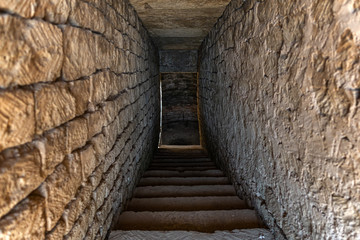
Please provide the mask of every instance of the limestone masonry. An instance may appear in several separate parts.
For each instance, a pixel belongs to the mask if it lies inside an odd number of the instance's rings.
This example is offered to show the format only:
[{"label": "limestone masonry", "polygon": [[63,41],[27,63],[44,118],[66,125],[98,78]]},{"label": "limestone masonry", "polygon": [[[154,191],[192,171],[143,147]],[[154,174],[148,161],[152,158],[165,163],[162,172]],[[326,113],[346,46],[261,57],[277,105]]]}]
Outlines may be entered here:
[{"label": "limestone masonry", "polygon": [[199,72],[200,120],[207,149],[217,161],[228,173],[240,193],[247,196],[266,222],[276,233],[276,239],[281,239],[285,234],[288,239],[360,239],[360,156],[359,147],[360,115],[359,106],[360,76],[360,1],[314,0],[279,1],[233,0],[201,46],[200,53],[200,68]]},{"label": "limestone masonry", "polygon": [[113,219],[119,212],[127,200],[158,142],[159,120],[159,88],[158,53],[132,6],[127,1],[67,0],[5,0],[0,3],[0,62],[0,239],[96,239],[105,239]]}]

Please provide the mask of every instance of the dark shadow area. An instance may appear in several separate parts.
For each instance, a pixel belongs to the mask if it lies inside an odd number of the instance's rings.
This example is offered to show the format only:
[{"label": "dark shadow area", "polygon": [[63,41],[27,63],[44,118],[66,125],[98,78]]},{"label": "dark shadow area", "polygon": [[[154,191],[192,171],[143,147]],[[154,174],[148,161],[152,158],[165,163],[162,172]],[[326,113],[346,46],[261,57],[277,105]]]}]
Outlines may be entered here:
[{"label": "dark shadow area", "polygon": [[197,145],[200,143],[199,136],[199,128],[197,112],[197,73],[161,73],[162,91],[162,135],[161,143],[171,145]]}]

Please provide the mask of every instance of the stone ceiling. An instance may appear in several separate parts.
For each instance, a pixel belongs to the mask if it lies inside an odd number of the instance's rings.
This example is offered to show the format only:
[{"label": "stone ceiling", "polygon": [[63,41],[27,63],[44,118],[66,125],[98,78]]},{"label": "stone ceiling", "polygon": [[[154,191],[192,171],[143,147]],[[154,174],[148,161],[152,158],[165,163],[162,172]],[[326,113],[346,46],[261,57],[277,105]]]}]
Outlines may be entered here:
[{"label": "stone ceiling", "polygon": [[135,8],[139,16],[150,33],[150,34],[160,49],[198,49],[202,41],[206,36],[217,20],[222,14],[226,6],[231,0],[130,0],[131,3]]}]

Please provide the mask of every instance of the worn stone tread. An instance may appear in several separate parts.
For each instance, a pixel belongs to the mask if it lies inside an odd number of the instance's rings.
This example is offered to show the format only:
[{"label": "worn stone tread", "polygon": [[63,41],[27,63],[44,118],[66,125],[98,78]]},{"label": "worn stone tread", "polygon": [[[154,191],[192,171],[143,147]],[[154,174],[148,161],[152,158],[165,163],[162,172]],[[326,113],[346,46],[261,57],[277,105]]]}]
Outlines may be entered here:
[{"label": "worn stone tread", "polygon": [[222,239],[231,240],[273,240],[274,238],[270,231],[266,229],[260,228],[256,228],[252,229],[247,229],[227,231],[217,231],[213,233],[206,233],[190,231],[135,231],[137,230],[129,231],[122,231],[120,230],[112,231],[110,235],[109,240],[167,240],[224,240]]},{"label": "worn stone tread", "polygon": [[137,187],[134,193],[134,197],[141,198],[145,198],[168,197],[183,197],[204,196],[236,196],[235,188],[231,185],[218,185],[214,186],[210,185],[183,186],[177,186],[169,185],[167,186],[151,186]]},{"label": "worn stone tread", "polygon": [[242,209],[249,208],[245,201],[240,199],[236,196],[212,196],[208,197],[184,197],[162,198],[133,198],[127,207],[127,211],[190,211],[213,210],[221,210]]},{"label": "worn stone tread", "polygon": [[143,177],[220,177],[225,176],[223,172],[217,169],[212,169],[214,170],[194,171],[195,170],[189,171],[185,171],[167,170],[149,170],[144,173]]},{"label": "worn stone tread", "polygon": [[208,159],[210,158],[206,155],[157,155],[153,157],[155,158],[154,159],[158,160],[167,159],[190,159],[188,160],[195,159]]},{"label": "worn stone tread", "polygon": [[258,228],[263,226],[256,213],[255,210],[245,209],[239,210],[226,210],[204,211],[159,211],[155,212],[147,211],[140,212],[126,211],[121,215],[114,229],[119,230],[182,230],[206,232],[213,232],[217,230],[228,230],[239,229]]},{"label": "worn stone tread", "polygon": [[209,162],[211,161],[212,163],[211,159],[206,157],[207,158],[156,158],[155,156],[152,162],[153,163],[175,163],[173,162],[180,163],[190,163],[188,162],[194,163]]},{"label": "worn stone tread", "polygon": [[214,170],[218,168],[215,166],[207,166],[203,167],[199,166],[183,167],[179,167],[163,166],[153,166],[155,167],[151,167],[147,170],[162,170],[179,171],[181,172],[186,171],[190,171],[195,170],[199,171]]},{"label": "worn stone tread", "polygon": [[214,162],[208,161],[204,162],[170,162],[154,163],[154,161],[151,165],[151,168],[162,167],[214,167],[216,166]]},{"label": "worn stone tread", "polygon": [[147,178],[142,178],[139,183],[138,186],[149,186],[170,185],[226,185],[230,184],[229,180],[225,177],[171,177],[165,178],[153,177],[149,177]]}]

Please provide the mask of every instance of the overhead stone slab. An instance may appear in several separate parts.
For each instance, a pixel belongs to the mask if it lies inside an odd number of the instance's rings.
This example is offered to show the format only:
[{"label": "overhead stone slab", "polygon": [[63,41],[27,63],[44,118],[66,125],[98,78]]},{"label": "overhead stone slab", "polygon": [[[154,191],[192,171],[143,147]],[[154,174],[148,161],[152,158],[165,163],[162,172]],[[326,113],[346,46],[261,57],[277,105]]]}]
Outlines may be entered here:
[{"label": "overhead stone slab", "polygon": [[174,1],[166,0],[130,0],[131,3],[135,8],[138,14],[142,20],[145,26],[149,31],[151,36],[160,49],[198,49],[202,41],[218,19],[222,14],[226,6],[231,0],[178,0]]}]

